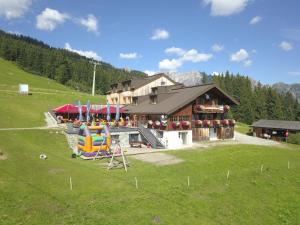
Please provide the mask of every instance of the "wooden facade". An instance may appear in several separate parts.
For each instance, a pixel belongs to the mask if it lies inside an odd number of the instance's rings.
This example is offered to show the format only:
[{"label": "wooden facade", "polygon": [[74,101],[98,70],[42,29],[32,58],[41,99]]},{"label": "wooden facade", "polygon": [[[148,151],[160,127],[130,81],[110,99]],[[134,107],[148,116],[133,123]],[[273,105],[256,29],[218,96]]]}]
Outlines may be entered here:
[{"label": "wooden facade", "polygon": [[[228,113],[230,109],[230,105],[237,105],[238,103],[213,84],[208,84],[208,85],[172,88],[158,91],[156,88],[152,89],[152,93],[146,96],[140,96],[138,101],[134,106],[128,107],[137,120],[149,128],[164,131],[177,131],[182,132],[187,131],[191,132],[192,139],[195,141],[201,141],[221,139],[230,139],[234,138],[234,127],[235,121],[227,119]],[[153,96],[158,97],[154,100],[152,100]]]},{"label": "wooden facade", "polygon": [[196,127],[192,128],[193,140],[194,141],[205,141],[209,140],[209,128],[204,127],[198,128],[197,127],[195,128]]},{"label": "wooden facade", "polygon": [[[188,104],[188,105],[184,107],[176,112],[172,114],[168,117],[168,123],[167,130],[184,130],[191,129],[192,121],[192,104]],[[173,124],[174,122],[178,122],[180,123],[183,121],[188,121],[190,124],[187,126],[182,126],[181,123],[178,127],[174,128]]]}]

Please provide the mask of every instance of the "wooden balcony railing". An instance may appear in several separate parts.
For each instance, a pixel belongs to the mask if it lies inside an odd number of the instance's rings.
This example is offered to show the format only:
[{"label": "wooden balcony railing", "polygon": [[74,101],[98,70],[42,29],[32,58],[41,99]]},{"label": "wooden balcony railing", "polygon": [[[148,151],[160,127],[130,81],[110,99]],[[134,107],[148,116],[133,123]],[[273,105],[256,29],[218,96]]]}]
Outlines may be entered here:
[{"label": "wooden balcony railing", "polygon": [[226,112],[231,108],[227,105],[202,105],[198,104],[200,105],[196,105],[193,107],[193,111],[195,112],[202,113],[222,113]]}]

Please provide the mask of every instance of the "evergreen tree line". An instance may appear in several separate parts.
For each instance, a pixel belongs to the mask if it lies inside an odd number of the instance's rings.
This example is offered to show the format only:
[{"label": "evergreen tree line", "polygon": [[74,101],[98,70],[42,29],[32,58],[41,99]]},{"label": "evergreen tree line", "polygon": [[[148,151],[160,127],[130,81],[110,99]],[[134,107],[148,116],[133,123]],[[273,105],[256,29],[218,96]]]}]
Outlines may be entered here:
[{"label": "evergreen tree line", "polygon": [[240,105],[233,107],[231,111],[233,115],[232,116],[239,121],[244,123],[251,124],[255,121],[261,119],[295,120],[300,120],[300,104],[294,96],[290,92],[284,93],[278,93],[273,87],[266,85],[262,85],[260,82],[256,83],[247,76],[235,75],[227,72],[218,76],[208,76],[204,73],[203,82],[214,82],[222,89],[239,101]]},{"label": "evergreen tree line", "polygon": [[[62,84],[84,92],[91,92],[93,74],[93,64],[91,64],[89,59],[76,53],[71,52],[64,49],[53,48],[42,42],[26,36],[10,34],[0,30],[0,57],[4,58],[4,59],[16,62],[21,68],[28,72],[55,80]],[[123,69],[118,69],[105,62],[100,62],[100,64],[96,70],[96,93],[100,94],[104,94],[110,89],[110,85],[121,81],[137,77],[145,77],[144,73],[137,71],[130,71]]]}]

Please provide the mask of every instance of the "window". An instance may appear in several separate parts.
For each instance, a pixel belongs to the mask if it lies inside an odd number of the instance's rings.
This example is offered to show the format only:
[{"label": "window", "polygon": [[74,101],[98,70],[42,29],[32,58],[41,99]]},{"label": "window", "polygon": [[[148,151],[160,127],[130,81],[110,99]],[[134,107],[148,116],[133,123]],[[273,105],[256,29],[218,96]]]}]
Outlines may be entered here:
[{"label": "window", "polygon": [[172,116],[170,117],[170,121],[174,122],[172,121],[178,121],[178,117],[176,116]]},{"label": "window", "polygon": [[133,105],[138,105],[138,98],[137,97],[133,97],[132,100]]},{"label": "window", "polygon": [[126,103],[126,97],[123,97],[123,101],[125,105]]},{"label": "window", "polygon": [[182,115],[184,116],[179,116],[179,121],[189,121],[190,119],[190,117],[186,115]]},{"label": "window", "polygon": [[138,142],[139,140],[139,134],[129,134],[129,141],[132,142]]},{"label": "window", "polygon": [[161,86],[163,86],[167,83],[165,81],[161,81]]},{"label": "window", "polygon": [[111,139],[113,144],[114,144],[118,143],[119,139],[119,135],[111,135]]},{"label": "window", "polygon": [[159,137],[159,138],[163,138],[163,131],[158,131]]},{"label": "window", "polygon": [[157,104],[157,96],[151,96],[150,99],[150,103],[153,104]]}]

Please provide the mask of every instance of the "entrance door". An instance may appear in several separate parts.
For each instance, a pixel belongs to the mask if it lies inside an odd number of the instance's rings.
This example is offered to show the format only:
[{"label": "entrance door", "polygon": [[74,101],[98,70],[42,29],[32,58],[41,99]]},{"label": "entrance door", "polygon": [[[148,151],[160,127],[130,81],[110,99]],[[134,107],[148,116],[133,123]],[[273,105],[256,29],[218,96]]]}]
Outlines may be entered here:
[{"label": "entrance door", "polygon": [[187,132],[181,132],[181,134],[182,144],[185,145],[187,144]]},{"label": "entrance door", "polygon": [[210,140],[214,140],[217,139],[217,128],[209,128],[209,136]]}]

